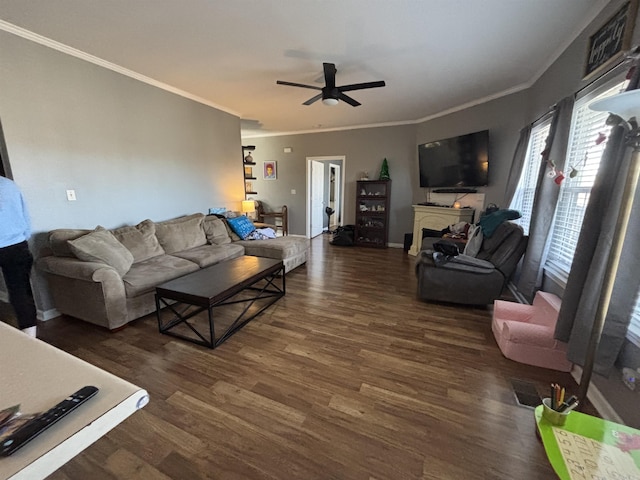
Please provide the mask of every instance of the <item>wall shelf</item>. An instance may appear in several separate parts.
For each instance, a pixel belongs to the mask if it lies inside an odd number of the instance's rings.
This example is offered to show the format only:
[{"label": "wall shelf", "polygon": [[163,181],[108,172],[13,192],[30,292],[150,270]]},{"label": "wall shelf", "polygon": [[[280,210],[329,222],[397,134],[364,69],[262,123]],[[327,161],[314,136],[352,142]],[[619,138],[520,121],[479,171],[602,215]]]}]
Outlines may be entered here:
[{"label": "wall shelf", "polygon": [[253,190],[253,184],[247,180],[257,180],[257,177],[255,177],[253,172],[253,168],[256,164],[251,154],[255,150],[255,146],[251,145],[247,146],[242,146],[242,161],[244,168],[244,173],[245,185],[244,189],[245,193],[245,200],[247,200],[248,195],[257,195],[257,192]]}]

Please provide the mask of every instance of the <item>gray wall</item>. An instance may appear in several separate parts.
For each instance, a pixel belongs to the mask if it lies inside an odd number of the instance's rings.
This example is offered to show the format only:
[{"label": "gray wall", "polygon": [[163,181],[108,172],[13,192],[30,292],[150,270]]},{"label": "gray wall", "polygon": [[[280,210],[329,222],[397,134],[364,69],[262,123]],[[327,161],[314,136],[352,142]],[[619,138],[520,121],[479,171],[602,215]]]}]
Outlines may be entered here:
[{"label": "gray wall", "polygon": [[[238,118],[8,33],[0,31],[0,113],[14,179],[22,189],[31,213],[34,235],[32,248],[37,252],[43,241],[43,232],[56,228],[93,228],[98,224],[109,228],[146,219],[161,220],[192,212],[207,212],[209,207],[221,205],[237,210],[244,194],[240,142],[240,126]],[[40,311],[51,308],[42,280],[35,277],[37,303]],[[66,189],[76,189],[77,201],[69,202],[66,198]]]},{"label": "gray wall", "polygon": [[[257,198],[275,207],[287,204],[289,211],[289,229],[291,234],[305,235],[306,231],[306,181],[307,157],[330,156],[346,156],[342,174],[345,180],[343,224],[353,224],[355,220],[355,187],[362,171],[368,171],[371,179],[378,178],[383,159],[387,158],[392,181],[390,223],[390,242],[402,244],[404,233],[412,231],[413,219],[411,206],[413,185],[418,180],[411,177],[417,175],[417,170],[413,171],[412,166],[416,162],[417,148],[415,144],[415,125],[359,129],[344,131],[244,139],[243,143],[255,145],[256,149],[252,154],[261,175],[262,161],[277,160],[277,181],[256,180]],[[292,153],[284,153],[284,147],[292,147]],[[296,191],[295,195],[290,193],[292,189]]]},{"label": "gray wall", "polygon": [[417,149],[417,145],[451,137],[483,130],[489,130],[489,179],[488,186],[478,188],[478,193],[485,193],[485,204],[494,203],[506,209],[503,200],[508,175],[520,129],[524,126],[528,110],[528,92],[520,92],[419,124],[416,129],[415,150],[414,160],[411,165],[413,178],[412,187],[414,192],[413,197],[414,202],[423,202],[427,189],[419,188]]}]

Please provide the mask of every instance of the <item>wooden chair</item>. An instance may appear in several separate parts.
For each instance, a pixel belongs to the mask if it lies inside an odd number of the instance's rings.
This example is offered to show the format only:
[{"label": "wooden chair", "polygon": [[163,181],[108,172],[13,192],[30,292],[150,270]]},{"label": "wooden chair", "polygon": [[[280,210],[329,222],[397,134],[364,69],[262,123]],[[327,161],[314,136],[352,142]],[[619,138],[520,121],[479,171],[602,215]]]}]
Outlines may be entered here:
[{"label": "wooden chair", "polygon": [[[288,215],[287,206],[283,205],[281,211],[265,211],[263,202],[259,201],[255,201],[256,205],[256,222],[253,222],[257,228],[263,228],[270,227],[277,231],[279,228],[282,232],[283,237],[284,236],[288,235]],[[273,221],[267,221],[267,219],[272,220]]]}]

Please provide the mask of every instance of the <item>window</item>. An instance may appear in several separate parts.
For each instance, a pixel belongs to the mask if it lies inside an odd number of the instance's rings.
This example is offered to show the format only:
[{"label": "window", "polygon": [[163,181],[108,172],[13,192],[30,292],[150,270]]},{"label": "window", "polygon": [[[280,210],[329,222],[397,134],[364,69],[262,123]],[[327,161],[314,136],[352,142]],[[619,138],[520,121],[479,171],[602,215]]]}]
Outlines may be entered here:
[{"label": "window", "polygon": [[631,319],[627,334],[627,338],[637,346],[640,347],[640,294],[636,301],[635,307],[631,317]]},{"label": "window", "polygon": [[[574,109],[565,169],[565,179],[560,188],[560,194],[552,227],[552,231],[545,266],[546,271],[562,283],[566,283],[573,259],[591,189],[598,171],[600,160],[607,142],[596,144],[596,139],[601,132],[607,136],[612,128],[605,123],[609,114],[605,112],[594,112],[587,107],[591,102],[620,92],[625,87],[625,82],[618,80],[609,83],[576,101]],[[570,177],[571,167],[577,169],[577,175]]]},{"label": "window", "polygon": [[538,174],[542,160],[541,154],[544,149],[549,132],[552,118],[548,118],[532,128],[528,144],[527,151],[519,183],[509,208],[520,212],[522,216],[513,222],[519,224],[523,229],[525,234],[528,235],[529,230]]},{"label": "window", "polygon": [[[556,279],[565,284],[573,259],[590,193],[596,177],[606,142],[596,145],[595,141],[600,133],[609,135],[611,129],[605,122],[609,113],[591,111],[588,106],[592,101],[612,95],[625,89],[626,82],[618,80],[609,83],[577,101],[574,108],[565,173],[566,178],[560,187],[560,196],[555,214],[545,266],[545,270]],[[640,294],[632,314],[627,338],[640,348]],[[578,172],[574,178],[569,177],[572,165]]]}]

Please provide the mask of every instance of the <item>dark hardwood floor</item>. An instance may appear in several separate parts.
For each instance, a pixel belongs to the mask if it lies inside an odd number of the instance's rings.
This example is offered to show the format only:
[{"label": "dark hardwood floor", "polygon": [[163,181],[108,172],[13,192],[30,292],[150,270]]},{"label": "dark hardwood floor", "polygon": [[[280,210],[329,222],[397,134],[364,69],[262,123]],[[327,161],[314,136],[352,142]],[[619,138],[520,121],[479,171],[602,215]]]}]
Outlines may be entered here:
[{"label": "dark hardwood floor", "polygon": [[414,258],[397,248],[385,250],[330,246],[327,234],[313,240],[308,264],[287,274],[287,295],[214,351],[158,333],[154,314],[136,321],[115,334],[76,319],[61,317],[39,325],[39,338],[148,390],[151,402],[52,475],[50,479],[352,479],[356,480],[409,479],[549,479],[556,478],[536,437],[533,410],[517,405],[511,385],[512,378],[533,382],[543,394],[551,381],[576,388],[571,375],[515,363],[502,356],[491,333],[491,310],[424,303],[416,299],[416,281],[413,270]]}]

